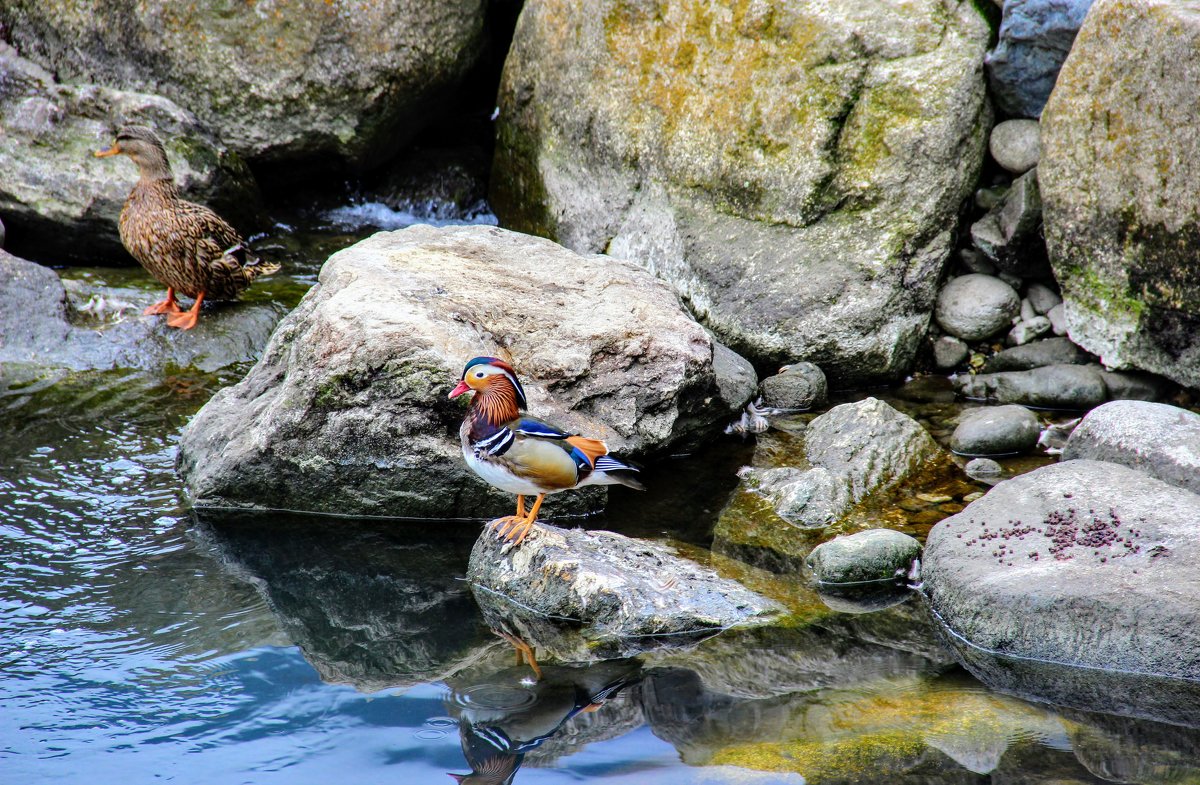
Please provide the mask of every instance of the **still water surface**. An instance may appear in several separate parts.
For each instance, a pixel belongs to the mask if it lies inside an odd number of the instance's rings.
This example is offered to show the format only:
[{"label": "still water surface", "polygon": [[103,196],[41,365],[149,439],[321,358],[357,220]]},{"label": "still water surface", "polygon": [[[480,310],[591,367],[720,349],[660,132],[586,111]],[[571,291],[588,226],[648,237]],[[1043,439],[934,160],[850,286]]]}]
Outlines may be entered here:
[{"label": "still water surface", "polygon": [[[767,783],[1200,782],[1195,731],[1180,726],[1114,718],[1022,700],[989,690],[966,673],[944,647],[917,597],[870,614],[835,613],[791,576],[782,578],[707,551],[737,481],[732,471],[787,434],[746,442],[731,439],[653,470],[647,496],[614,495],[608,518],[584,523],[667,540],[787,602],[794,615],[775,629],[731,631],[688,647],[648,652],[636,658],[582,664],[543,659],[541,680],[485,622],[463,577],[477,523],[356,521],[279,516],[237,520],[195,517],[188,509],[172,467],[179,431],[212,393],[240,377],[245,367],[209,374],[191,370],[90,373],[11,383],[0,392],[0,768],[3,783],[437,783],[475,771],[468,783]],[[352,215],[317,221],[316,232],[280,231],[263,241],[289,267],[253,295],[291,306],[312,281],[325,255],[360,235]],[[879,514],[907,520],[918,535],[945,511],[910,504]],[[936,429],[952,405],[896,401]],[[137,271],[91,272],[150,293],[156,288]],[[376,224],[385,222],[377,208],[363,208]]]}]

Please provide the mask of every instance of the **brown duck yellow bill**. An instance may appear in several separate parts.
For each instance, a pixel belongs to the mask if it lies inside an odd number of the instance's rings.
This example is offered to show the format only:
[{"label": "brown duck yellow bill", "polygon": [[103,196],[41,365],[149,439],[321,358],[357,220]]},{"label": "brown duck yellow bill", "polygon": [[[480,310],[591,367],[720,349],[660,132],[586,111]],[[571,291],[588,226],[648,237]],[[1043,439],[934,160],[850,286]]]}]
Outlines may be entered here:
[{"label": "brown duck yellow bill", "polygon": [[106,157],[119,154],[121,151],[118,144],[113,144],[110,148],[103,150],[94,151],[94,157]]}]

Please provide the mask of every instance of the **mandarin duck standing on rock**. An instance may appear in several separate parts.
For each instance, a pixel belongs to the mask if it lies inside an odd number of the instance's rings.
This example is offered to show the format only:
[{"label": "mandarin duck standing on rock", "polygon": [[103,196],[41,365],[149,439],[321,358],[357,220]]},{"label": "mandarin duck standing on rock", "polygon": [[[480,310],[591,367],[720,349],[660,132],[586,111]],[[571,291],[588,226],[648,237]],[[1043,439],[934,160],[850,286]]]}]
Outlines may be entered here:
[{"label": "mandarin duck standing on rock", "polygon": [[[610,453],[603,441],[567,433],[553,426],[521,415],[526,403],[524,391],[511,365],[493,357],[477,357],[468,362],[457,385],[449,394],[450,399],[471,391],[473,396],[460,430],[463,453],[471,469],[492,486],[517,495],[516,514],[492,522],[505,539],[521,544],[532,527],[546,495],[589,485],[622,484],[642,491],[645,487],[633,476],[639,470]],[[537,496],[529,512],[525,513],[524,498],[527,494]]]},{"label": "mandarin duck standing on rock", "polygon": [[[181,199],[162,142],[152,130],[143,126],[126,126],[119,131],[111,148],[95,152],[96,157],[127,154],[139,168],[140,178],[125,202],[119,221],[120,237],[127,250],[152,276],[167,287],[166,299],[145,309],[144,314],[167,314],[167,325],[181,329],[195,327],[203,300],[233,300],[258,277],[280,270],[278,263],[264,263],[249,254],[246,244],[232,227],[207,207]],[[192,308],[185,313],[175,300],[176,292],[195,299]]]}]

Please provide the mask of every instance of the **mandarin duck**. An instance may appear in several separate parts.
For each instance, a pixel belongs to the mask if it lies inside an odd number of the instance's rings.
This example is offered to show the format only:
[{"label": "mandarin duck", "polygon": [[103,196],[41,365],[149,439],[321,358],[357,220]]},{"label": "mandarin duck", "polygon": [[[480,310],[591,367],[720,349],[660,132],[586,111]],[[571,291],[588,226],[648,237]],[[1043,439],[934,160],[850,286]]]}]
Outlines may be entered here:
[{"label": "mandarin duck", "polygon": [[[258,277],[279,271],[279,264],[264,263],[249,254],[245,243],[234,228],[207,207],[181,199],[162,142],[152,129],[142,126],[126,126],[119,131],[111,148],[93,153],[97,157],[127,154],[139,168],[140,178],[130,193],[120,214],[119,231],[122,242],[131,255],[157,280],[168,288],[165,299],[146,308],[144,315],[167,314],[167,325],[189,330],[197,323],[200,307],[205,298],[213,300],[233,300]],[[191,310],[183,311],[176,301],[176,292],[195,299]]]},{"label": "mandarin duck", "polygon": [[[494,357],[476,357],[468,362],[458,383],[448,395],[451,399],[470,391],[473,395],[460,429],[463,454],[471,469],[492,486],[517,495],[516,514],[492,522],[502,537],[519,545],[533,526],[546,495],[589,485],[619,484],[641,490],[645,487],[633,476],[640,470],[611,453],[603,441],[568,433],[552,425],[521,415],[527,404],[523,389],[511,365]],[[524,505],[524,496],[537,496],[527,514]]]}]

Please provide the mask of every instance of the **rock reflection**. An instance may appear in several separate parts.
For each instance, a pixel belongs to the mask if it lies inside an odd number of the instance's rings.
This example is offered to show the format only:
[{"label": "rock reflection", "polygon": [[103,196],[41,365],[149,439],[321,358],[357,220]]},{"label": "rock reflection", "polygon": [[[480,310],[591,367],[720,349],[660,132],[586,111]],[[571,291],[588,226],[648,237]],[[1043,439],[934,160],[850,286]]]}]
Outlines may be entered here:
[{"label": "rock reflection", "polygon": [[463,574],[477,528],[471,524],[432,521],[375,523],[310,516],[277,516],[221,514],[202,512],[198,529],[210,541],[226,565],[259,588],[286,632],[325,681],[348,684],[367,692],[440,680],[502,644],[481,621]]},{"label": "rock reflection", "polygon": [[629,700],[618,700],[623,690],[642,679],[642,665],[636,660],[627,659],[577,665],[525,665],[518,649],[518,665],[496,669],[496,665],[477,667],[448,680],[451,690],[447,703],[450,714],[458,718],[464,756],[472,771],[468,774],[450,774],[459,782],[480,785],[509,785],[528,755],[543,763],[574,751],[588,743],[623,734],[643,724],[639,706]]}]

